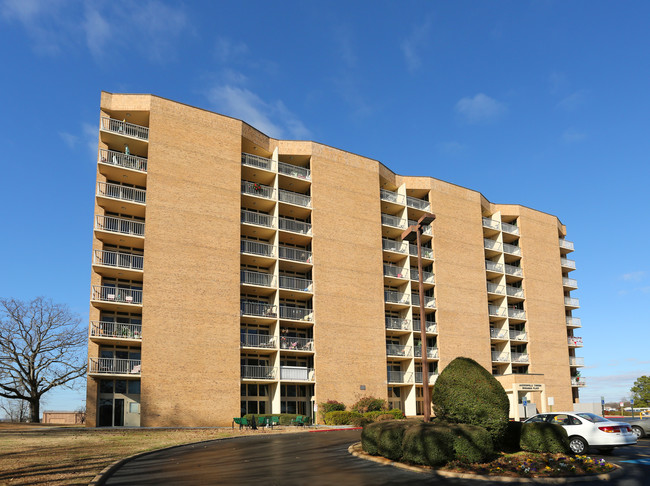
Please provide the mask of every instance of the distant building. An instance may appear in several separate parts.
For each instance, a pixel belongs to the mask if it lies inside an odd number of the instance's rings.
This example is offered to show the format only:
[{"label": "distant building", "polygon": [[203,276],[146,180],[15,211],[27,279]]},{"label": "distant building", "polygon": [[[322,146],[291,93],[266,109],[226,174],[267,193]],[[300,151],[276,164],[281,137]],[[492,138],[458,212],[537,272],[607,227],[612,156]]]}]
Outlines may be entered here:
[{"label": "distant building", "polygon": [[43,416],[42,423],[47,424],[52,424],[73,425],[78,424],[80,425],[85,423],[85,412],[61,411],[44,411]]}]

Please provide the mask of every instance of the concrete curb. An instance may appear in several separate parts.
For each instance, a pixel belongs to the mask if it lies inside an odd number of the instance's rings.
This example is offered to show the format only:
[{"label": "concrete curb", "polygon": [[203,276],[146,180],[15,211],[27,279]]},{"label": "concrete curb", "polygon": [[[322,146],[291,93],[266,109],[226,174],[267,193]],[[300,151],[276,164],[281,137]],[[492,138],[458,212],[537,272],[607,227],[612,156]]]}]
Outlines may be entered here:
[{"label": "concrete curb", "polygon": [[559,484],[576,483],[596,480],[601,481],[609,481],[623,474],[623,469],[614,463],[617,469],[609,473],[604,474],[573,477],[559,477],[521,478],[513,477],[480,475],[436,470],[428,466],[422,466],[410,465],[398,462],[379,456],[373,456],[364,452],[359,441],[348,448],[348,452],[353,456],[388,466],[392,466],[413,472],[422,473],[427,473],[441,478],[439,479],[452,478],[466,479],[480,481],[492,481],[508,483],[528,483]]}]

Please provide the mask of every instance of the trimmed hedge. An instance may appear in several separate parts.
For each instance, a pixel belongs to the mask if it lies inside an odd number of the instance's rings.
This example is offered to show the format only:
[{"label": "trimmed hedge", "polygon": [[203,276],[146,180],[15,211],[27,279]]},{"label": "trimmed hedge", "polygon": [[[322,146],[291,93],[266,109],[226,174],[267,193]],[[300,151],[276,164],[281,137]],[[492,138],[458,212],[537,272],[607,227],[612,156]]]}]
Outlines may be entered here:
[{"label": "trimmed hedge", "polygon": [[391,421],[376,422],[381,425],[380,430],[377,447],[379,455],[392,460],[398,460],[402,458],[403,454],[403,440],[405,432],[411,424],[402,420],[393,420]]},{"label": "trimmed hedge", "polygon": [[[260,417],[268,418],[275,417],[279,417],[279,425],[292,425],[292,421],[299,415],[295,414],[247,414],[244,416],[250,424],[253,416],[255,416],[257,420]],[[306,420],[310,420],[308,416]]]},{"label": "trimmed hedge", "polygon": [[506,393],[501,384],[495,379],[493,375],[471,358],[460,357],[455,359],[443,369],[438,378],[433,389],[432,402],[436,417],[446,422],[474,425],[485,428],[490,434],[494,443],[499,444],[505,435],[509,420],[509,401]]},{"label": "trimmed hedge", "polygon": [[367,453],[371,455],[377,455],[380,453],[378,451],[379,437],[382,430],[383,423],[379,422],[371,423],[363,427],[361,438],[362,449]]},{"label": "trimmed hedge", "polygon": [[378,420],[378,417],[388,415],[391,417],[389,418],[384,418],[384,420],[393,419],[404,419],[405,417],[401,410],[397,409],[392,409],[387,411],[385,410],[378,410],[376,411],[366,412],[362,415],[371,421]]},{"label": "trimmed hedge", "polygon": [[500,449],[505,452],[516,452],[520,450],[520,440],[523,423],[518,421],[509,421],[506,430],[505,434],[501,441],[499,445]]},{"label": "trimmed hedge", "polygon": [[565,429],[560,425],[543,422],[525,423],[522,425],[519,445],[522,450],[533,452],[542,452],[570,454],[568,435]]},{"label": "trimmed hedge", "polygon": [[319,404],[319,413],[322,419],[328,413],[334,411],[344,411],[346,407],[343,403],[333,400],[328,400]]},{"label": "trimmed hedge", "polygon": [[494,450],[493,441],[491,435],[485,428],[473,425],[459,424],[451,427],[455,436],[454,445],[455,459],[464,463],[482,463],[488,461],[494,454]]},{"label": "trimmed hedge", "polygon": [[330,425],[347,425],[351,423],[351,420],[363,418],[362,415],[355,411],[333,411],[325,414],[324,419],[325,424]]},{"label": "trimmed hedge", "polygon": [[350,407],[351,410],[364,414],[363,413],[375,411],[384,411],[388,409],[386,400],[370,396],[360,398],[355,404]]}]

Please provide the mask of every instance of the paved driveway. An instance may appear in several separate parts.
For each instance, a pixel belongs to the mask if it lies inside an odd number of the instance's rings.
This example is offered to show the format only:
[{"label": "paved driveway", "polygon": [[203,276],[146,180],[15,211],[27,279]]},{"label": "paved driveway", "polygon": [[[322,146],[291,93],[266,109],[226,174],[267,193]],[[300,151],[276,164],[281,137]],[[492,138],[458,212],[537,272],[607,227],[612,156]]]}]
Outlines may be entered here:
[{"label": "paved driveway", "polygon": [[[423,474],[406,471],[389,466],[384,466],[351,456],[347,451],[349,445],[360,440],[360,431],[337,431],[274,435],[264,435],[217,441],[201,444],[184,446],[147,455],[125,464],[110,477],[106,484],[115,485],[287,485],[370,485],[441,484],[449,485],[468,484],[483,486],[508,484],[490,481],[479,482],[455,479],[439,479]],[[650,465],[622,463],[626,469],[626,475],[611,484],[626,486],[650,485]],[[615,456],[604,456],[609,460],[636,460],[646,455],[650,457],[650,441],[644,440],[637,446],[618,449]],[[603,482],[581,482],[580,485],[603,485]]]}]

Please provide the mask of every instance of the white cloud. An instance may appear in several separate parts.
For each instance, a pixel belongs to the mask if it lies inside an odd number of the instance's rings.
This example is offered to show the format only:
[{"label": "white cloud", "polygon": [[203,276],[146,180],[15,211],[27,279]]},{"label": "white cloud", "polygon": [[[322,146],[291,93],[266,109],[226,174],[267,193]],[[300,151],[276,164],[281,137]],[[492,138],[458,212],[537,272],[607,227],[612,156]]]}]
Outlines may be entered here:
[{"label": "white cloud", "polygon": [[557,103],[556,108],[571,112],[575,111],[586,103],[586,91],[582,90],[579,90],[565,97]]},{"label": "white cloud", "polygon": [[10,19],[14,18],[18,19],[21,23],[26,24],[30,23],[47,8],[49,2],[46,0],[4,0],[1,5],[2,13],[4,17]]},{"label": "white cloud", "polygon": [[87,46],[90,51],[96,58],[100,57],[104,49],[106,43],[109,41],[112,34],[112,29],[108,22],[98,11],[92,8],[87,8],[85,14],[83,25],[83,28],[85,33]]},{"label": "white cloud", "polygon": [[75,148],[79,138],[78,136],[65,132],[59,132],[58,134],[67,146],[71,149]]},{"label": "white cloud", "polygon": [[626,273],[621,275],[621,279],[627,281],[632,281],[636,282],[640,281],[645,277],[646,273],[645,271],[634,271],[632,272]]},{"label": "white cloud", "polygon": [[588,136],[583,132],[581,132],[573,128],[569,128],[564,131],[562,135],[562,139],[567,143],[578,142],[585,140]]},{"label": "white cloud", "polygon": [[82,138],[86,146],[94,156],[97,156],[98,148],[98,126],[87,122],[82,124]]},{"label": "white cloud", "polygon": [[456,111],[465,118],[467,122],[472,124],[492,121],[497,119],[503,115],[507,110],[506,106],[502,103],[480,92],[472,98],[466,97],[459,100],[455,107]]},{"label": "white cloud", "polygon": [[422,24],[415,27],[413,29],[407,38],[402,41],[401,48],[408,70],[412,73],[418,69],[422,64],[421,56],[419,51],[426,45],[430,35],[432,21],[431,18],[427,18]]},{"label": "white cloud", "polygon": [[248,46],[242,42],[235,42],[227,38],[219,37],[215,44],[215,55],[218,61],[225,63],[236,60],[245,55],[249,52]]}]

